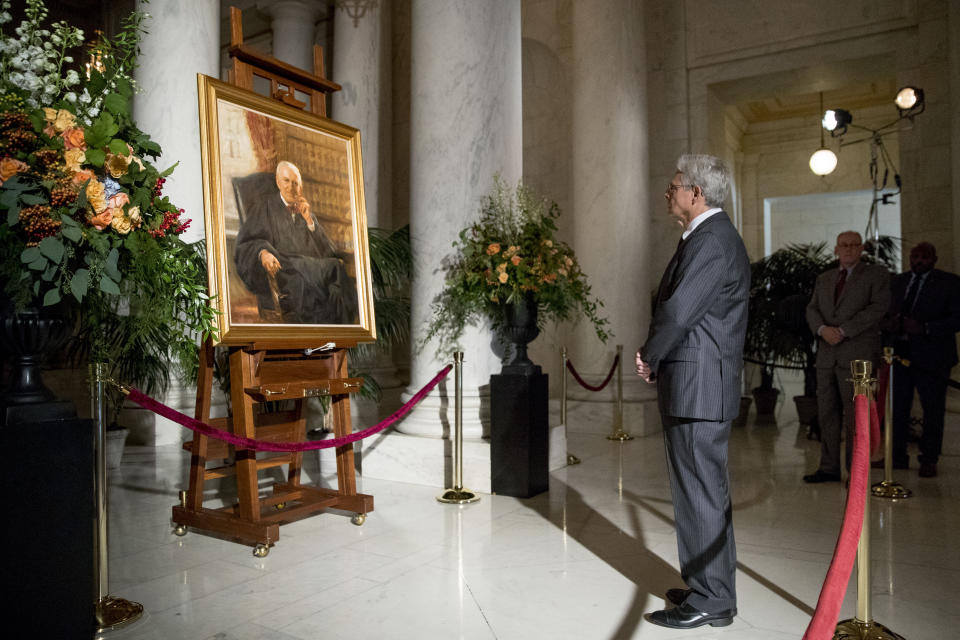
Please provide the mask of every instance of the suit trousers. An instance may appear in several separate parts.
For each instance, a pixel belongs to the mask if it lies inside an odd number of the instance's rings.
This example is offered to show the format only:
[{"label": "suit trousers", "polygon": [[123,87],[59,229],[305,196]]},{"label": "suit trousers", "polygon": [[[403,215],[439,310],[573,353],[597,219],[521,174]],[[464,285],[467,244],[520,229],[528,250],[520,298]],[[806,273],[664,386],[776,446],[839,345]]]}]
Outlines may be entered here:
[{"label": "suit trousers", "polygon": [[681,576],[687,586],[693,590],[686,602],[702,611],[716,613],[736,608],[735,582],[736,556],[727,461],[731,422],[698,421],[662,415],[667,459],[677,535]]},{"label": "suit trousers", "polygon": [[827,368],[817,368],[817,377],[818,419],[821,431],[821,455],[819,471],[832,474],[840,474],[841,433],[847,441],[846,467],[849,468],[855,425],[853,398],[854,388],[851,379],[852,375],[848,366],[837,366]]},{"label": "suit trousers", "polygon": [[909,461],[907,450],[911,409],[915,390],[919,396],[923,414],[923,429],[920,441],[920,463],[936,464],[941,452],[944,429],[944,421],[947,381],[950,371],[949,367],[936,370],[923,370],[918,363],[908,368],[895,361],[893,372],[893,459],[895,463],[903,464]]}]

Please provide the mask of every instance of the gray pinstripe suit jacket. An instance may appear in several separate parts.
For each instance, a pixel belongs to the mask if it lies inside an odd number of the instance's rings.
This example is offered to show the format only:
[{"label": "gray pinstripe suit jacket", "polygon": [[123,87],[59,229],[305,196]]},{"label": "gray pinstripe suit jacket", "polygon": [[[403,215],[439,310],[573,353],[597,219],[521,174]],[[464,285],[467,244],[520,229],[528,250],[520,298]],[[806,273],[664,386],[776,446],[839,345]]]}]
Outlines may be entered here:
[{"label": "gray pinstripe suit jacket", "polygon": [[662,277],[647,340],[641,350],[641,356],[650,366],[658,381],[658,403],[662,414],[697,420],[726,421],[734,419],[739,412],[740,382],[743,346],[747,323],[750,276],[749,260],[742,240],[726,213],[721,211],[701,223],[677,249]]}]

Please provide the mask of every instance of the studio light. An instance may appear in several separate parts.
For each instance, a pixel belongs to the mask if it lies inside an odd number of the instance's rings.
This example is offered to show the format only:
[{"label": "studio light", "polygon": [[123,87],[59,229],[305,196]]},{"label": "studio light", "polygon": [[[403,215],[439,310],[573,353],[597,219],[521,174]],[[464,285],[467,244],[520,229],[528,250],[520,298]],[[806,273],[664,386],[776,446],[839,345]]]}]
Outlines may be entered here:
[{"label": "studio light", "polygon": [[[823,128],[820,128],[820,148],[812,154],[809,161],[809,165],[812,172],[819,176],[824,176],[833,172],[837,165],[838,161],[837,157],[834,152],[827,148],[824,141]],[[823,95],[821,91],[820,96],[820,111],[823,112]],[[823,122],[824,128],[827,128],[827,117],[825,116]],[[828,111],[827,114],[834,114],[834,111]],[[835,123],[835,119],[830,121]]]},{"label": "studio light", "polygon": [[835,137],[846,133],[848,125],[852,123],[852,115],[849,111],[842,109],[833,109],[825,111],[822,121],[823,128],[831,132],[831,135]]},{"label": "studio light", "polygon": [[828,175],[834,171],[838,163],[838,159],[834,152],[826,148],[821,148],[812,154],[809,161],[809,166],[813,173],[819,176]]},{"label": "studio light", "polygon": [[925,107],[924,94],[922,89],[911,86],[906,86],[898,91],[894,101],[899,111],[900,117],[911,117],[922,112]]}]

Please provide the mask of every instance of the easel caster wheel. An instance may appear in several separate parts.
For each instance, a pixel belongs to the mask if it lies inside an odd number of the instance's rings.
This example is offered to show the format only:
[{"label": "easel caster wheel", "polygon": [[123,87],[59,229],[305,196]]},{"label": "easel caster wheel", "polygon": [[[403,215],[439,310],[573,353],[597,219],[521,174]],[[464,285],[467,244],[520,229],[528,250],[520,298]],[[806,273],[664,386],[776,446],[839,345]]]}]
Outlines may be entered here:
[{"label": "easel caster wheel", "polygon": [[181,524],[177,524],[174,530],[174,534],[181,537],[186,535],[187,531],[187,527]]},{"label": "easel caster wheel", "polygon": [[351,519],[351,523],[357,526],[362,526],[366,519],[366,514],[362,513],[355,513]]},{"label": "easel caster wheel", "polygon": [[275,506],[275,510],[279,511],[284,509],[286,505],[286,503],[285,502],[281,502],[276,505]]},{"label": "easel caster wheel", "polygon": [[263,558],[267,556],[269,552],[269,546],[261,543],[255,546],[252,553],[254,557]]}]

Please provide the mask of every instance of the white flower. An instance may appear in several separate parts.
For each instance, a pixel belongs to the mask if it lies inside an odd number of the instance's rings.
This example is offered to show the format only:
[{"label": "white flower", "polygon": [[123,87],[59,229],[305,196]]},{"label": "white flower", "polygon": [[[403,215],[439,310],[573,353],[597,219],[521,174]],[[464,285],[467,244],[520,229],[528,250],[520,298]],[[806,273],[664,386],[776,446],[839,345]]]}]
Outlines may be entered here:
[{"label": "white flower", "polygon": [[79,98],[80,103],[85,104],[89,104],[91,101],[91,97],[88,92],[88,91],[85,87],[83,91]]},{"label": "white flower", "polygon": [[55,33],[51,37],[51,42],[55,45],[60,45],[62,41],[61,37]]},{"label": "white flower", "polygon": [[72,92],[67,92],[64,96],[65,100],[68,102],[72,103],[76,103],[77,99],[76,93]]},{"label": "white flower", "polygon": [[63,59],[65,63],[72,63],[74,60],[75,59],[71,56],[65,56]]},{"label": "white flower", "polygon": [[12,17],[10,13],[6,11],[2,11],[0,14],[0,24],[5,24],[11,21]]},{"label": "white flower", "polygon": [[79,75],[76,70],[71,69],[67,71],[65,80],[65,84],[68,86],[76,85],[79,81]]},{"label": "white flower", "polygon": [[51,43],[52,42],[46,41],[48,42],[44,42],[43,46],[45,50],[49,51],[52,50],[53,46]]}]

